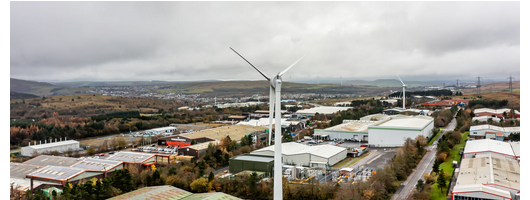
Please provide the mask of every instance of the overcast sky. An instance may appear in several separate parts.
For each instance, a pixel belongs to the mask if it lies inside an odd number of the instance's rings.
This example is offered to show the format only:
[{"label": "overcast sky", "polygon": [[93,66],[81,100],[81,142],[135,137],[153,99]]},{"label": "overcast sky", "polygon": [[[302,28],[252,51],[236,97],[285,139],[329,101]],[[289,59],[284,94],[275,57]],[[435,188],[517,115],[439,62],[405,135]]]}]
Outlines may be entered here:
[{"label": "overcast sky", "polygon": [[475,76],[503,80],[510,75],[520,78],[520,2],[515,2],[10,2],[10,78],[44,81],[115,80],[153,80],[262,79],[260,75],[228,48],[232,47],[269,76],[278,73],[305,54],[304,58],[284,76],[291,76],[293,80],[310,79],[321,77],[369,80],[385,78],[395,78],[395,73],[408,80],[453,80],[457,78],[473,80]]}]

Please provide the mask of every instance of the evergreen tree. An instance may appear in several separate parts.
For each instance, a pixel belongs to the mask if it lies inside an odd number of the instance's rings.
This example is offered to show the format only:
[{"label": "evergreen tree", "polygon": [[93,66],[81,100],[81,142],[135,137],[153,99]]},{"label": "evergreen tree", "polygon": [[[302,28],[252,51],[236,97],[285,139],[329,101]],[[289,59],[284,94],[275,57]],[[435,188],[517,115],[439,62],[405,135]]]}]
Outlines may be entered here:
[{"label": "evergreen tree", "polygon": [[210,182],[215,179],[213,178],[215,177],[213,172],[210,172],[208,179],[208,182]]},{"label": "evergreen tree", "polygon": [[441,190],[441,192],[443,192],[443,188],[446,188],[446,179],[445,174],[443,170],[444,169],[441,169],[439,175],[438,173],[438,178],[437,180],[438,186]]},{"label": "evergreen tree", "polygon": [[440,165],[438,160],[436,158],[433,165],[433,172],[438,173],[439,171],[439,165]]}]

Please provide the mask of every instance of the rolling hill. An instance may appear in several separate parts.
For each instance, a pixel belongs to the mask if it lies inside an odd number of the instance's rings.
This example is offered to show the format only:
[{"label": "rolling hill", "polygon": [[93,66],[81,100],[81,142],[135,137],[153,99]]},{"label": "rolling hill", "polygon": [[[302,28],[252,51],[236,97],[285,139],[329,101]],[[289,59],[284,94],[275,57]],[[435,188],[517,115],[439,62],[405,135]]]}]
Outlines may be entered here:
[{"label": "rolling hill", "polygon": [[[373,81],[355,80],[351,80],[342,82],[346,85],[367,85],[381,87],[401,87],[401,82],[397,79],[378,79]],[[428,82],[412,81],[408,81],[404,80],[405,84],[408,86],[414,87],[421,86],[442,86],[442,84],[440,83]]]},{"label": "rolling hill", "polygon": [[21,93],[10,91],[10,99],[24,99],[35,98],[39,97],[39,96],[31,94],[23,93]]},{"label": "rolling hill", "polygon": [[48,83],[39,82],[10,78],[10,91],[21,93],[34,94],[32,95],[43,96],[68,95],[69,94],[80,94],[91,89],[87,88],[73,88],[65,86],[58,86]]}]

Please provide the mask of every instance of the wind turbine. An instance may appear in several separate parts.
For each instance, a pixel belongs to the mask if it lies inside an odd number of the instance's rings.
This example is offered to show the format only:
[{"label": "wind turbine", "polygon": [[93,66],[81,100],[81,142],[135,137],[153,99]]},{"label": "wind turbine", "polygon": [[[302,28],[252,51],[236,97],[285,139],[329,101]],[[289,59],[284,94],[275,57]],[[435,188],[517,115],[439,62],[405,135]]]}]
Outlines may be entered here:
[{"label": "wind turbine", "polygon": [[229,48],[233,51],[260,73],[264,78],[270,82],[270,89],[269,130],[269,146],[271,141],[272,121],[273,107],[275,111],[275,133],[274,168],[274,199],[283,199],[282,188],[282,166],[283,166],[281,157],[282,153],[281,148],[281,140],[282,136],[281,131],[281,87],[282,81],[281,76],[287,72],[291,68],[301,60],[304,56],[300,58],[284,70],[280,72],[276,75],[271,77],[266,76],[264,73],[252,64],[236,51],[231,47]]},{"label": "wind turbine", "polygon": [[343,85],[342,82],[342,77],[340,77],[341,81],[341,85]]},{"label": "wind turbine", "polygon": [[402,84],[403,94],[403,108],[405,111],[405,99],[406,97],[405,92],[405,88],[406,86],[400,78],[399,75],[396,74],[403,85]]}]

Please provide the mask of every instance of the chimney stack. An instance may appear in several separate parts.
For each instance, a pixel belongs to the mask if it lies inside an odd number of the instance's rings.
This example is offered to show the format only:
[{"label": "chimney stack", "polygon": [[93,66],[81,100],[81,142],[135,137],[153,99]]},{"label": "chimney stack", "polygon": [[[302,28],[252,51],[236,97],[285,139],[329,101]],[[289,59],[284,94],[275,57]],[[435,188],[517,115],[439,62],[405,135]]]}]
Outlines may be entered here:
[{"label": "chimney stack", "polygon": [[41,140],[39,140],[39,146],[41,144]]},{"label": "chimney stack", "polygon": [[57,142],[57,138],[55,138],[55,142]]},{"label": "chimney stack", "polygon": [[27,142],[29,143],[28,146],[31,146],[31,142]]}]

